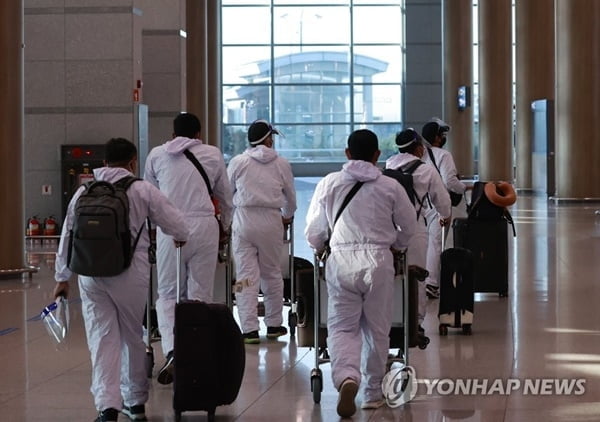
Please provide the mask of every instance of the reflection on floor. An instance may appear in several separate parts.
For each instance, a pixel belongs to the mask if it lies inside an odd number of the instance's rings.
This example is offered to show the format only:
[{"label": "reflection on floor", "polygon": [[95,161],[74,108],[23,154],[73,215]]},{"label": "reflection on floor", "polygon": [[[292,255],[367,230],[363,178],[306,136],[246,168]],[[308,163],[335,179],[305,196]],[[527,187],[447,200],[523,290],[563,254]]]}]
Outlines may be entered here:
[{"label": "reflection on floor", "polygon": [[[385,406],[377,410],[357,410],[355,421],[595,421],[600,420],[600,319],[598,311],[600,260],[600,217],[594,214],[595,208],[581,204],[558,206],[539,197],[522,196],[512,210],[516,222],[517,238],[510,238],[509,297],[501,298],[494,294],[477,294],[472,337],[451,329],[447,337],[438,336],[437,301],[430,299],[425,328],[432,341],[426,350],[410,349],[410,358],[420,382],[416,396],[410,403],[394,408]],[[82,324],[80,304],[73,300],[71,306],[71,329],[67,346],[59,351],[53,344],[38,317],[40,310],[51,301],[54,245],[32,245],[28,262],[41,268],[31,281],[0,280],[0,359],[3,375],[0,379],[0,419],[6,421],[78,421],[93,420],[95,412],[90,391],[90,362]],[[314,404],[310,386],[310,374],[314,364],[314,350],[296,346],[296,338],[285,337],[246,347],[247,365],[241,392],[233,405],[217,408],[217,421],[330,421],[339,419],[336,413],[337,393],[331,385],[329,365],[322,365],[324,386],[320,405]],[[157,384],[154,376],[147,412],[150,421],[173,421],[171,387]],[[296,221],[296,255],[310,257],[310,251],[305,245],[302,225],[315,180],[306,179],[298,183],[299,212]],[[583,389],[564,389],[560,395],[555,383],[572,382],[583,379]],[[183,421],[206,421],[205,412],[190,412],[183,415]],[[459,379],[476,384],[476,389],[454,391]],[[156,357],[155,374],[163,361],[158,342],[154,347]],[[78,292],[75,288],[71,297],[78,298]]]}]

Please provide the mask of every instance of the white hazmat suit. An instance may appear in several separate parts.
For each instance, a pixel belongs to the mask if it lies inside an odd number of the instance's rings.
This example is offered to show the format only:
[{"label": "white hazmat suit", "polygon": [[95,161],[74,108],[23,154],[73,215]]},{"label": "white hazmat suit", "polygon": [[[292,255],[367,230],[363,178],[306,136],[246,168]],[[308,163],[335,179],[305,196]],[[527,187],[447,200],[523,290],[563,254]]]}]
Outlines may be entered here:
[{"label": "white hazmat suit", "polygon": [[392,322],[394,278],[393,256],[390,248],[405,249],[417,225],[414,209],[405,191],[397,181],[383,176],[380,170],[370,162],[351,159],[340,172],[331,173],[318,183],[307,213],[305,233],[309,245],[317,251],[322,251],[335,217],[346,195],[357,181],[365,182],[340,215],[330,239],[331,255],[327,258],[326,273],[328,296],[328,347],[330,352],[333,384],[338,391],[345,378],[351,378],[360,385],[361,377],[365,379],[364,396],[366,401],[379,400],[382,396],[381,385],[389,348],[389,335]]},{"label": "white hazmat suit", "polygon": [[[123,273],[113,277],[98,277],[78,276],[82,304],[82,312],[92,364],[92,380],[91,389],[97,410],[103,410],[108,408],[121,409],[122,405],[131,406],[145,403],[148,398],[148,382],[145,364],[145,347],[142,323],[149,285],[150,264],[148,258],[149,237],[145,222],[148,217],[177,240],[187,241],[189,231],[182,215],[160,191],[150,184],[143,181],[135,181],[127,191],[130,209],[129,224],[133,239],[142,229],[130,267]],[[66,281],[73,275],[67,266],[70,233],[74,222],[74,207],[84,188],[79,188],[71,199],[63,226],[55,264],[55,278],[57,282]],[[127,169],[116,167],[94,168],[95,179],[113,183],[126,176],[132,176]],[[170,246],[174,251],[175,247],[172,239]]]},{"label": "white hazmat suit", "polygon": [[[429,238],[427,252],[426,267],[430,274],[424,283],[439,287],[441,246],[442,242],[442,227],[438,224],[433,224],[434,221],[439,219],[439,215],[435,209],[430,208],[426,212],[426,216],[428,223],[428,232]],[[443,182],[447,189],[453,192],[464,194],[467,186],[458,179],[456,167],[452,156],[450,152],[438,147],[430,147]],[[428,153],[424,153],[424,161],[432,165],[433,164]]]},{"label": "white hazmat suit", "polygon": [[[187,149],[193,153],[201,164],[209,179],[215,197],[219,200],[221,208],[221,219],[224,227],[229,227],[231,220],[231,189],[227,176],[224,160],[220,150],[214,146],[203,144],[201,140],[182,137],[176,137],[164,144],[152,149],[146,160],[144,178],[159,188],[184,214],[191,231],[189,240],[181,251],[182,256],[181,281],[181,298],[209,302],[213,301],[214,280],[219,246],[219,228],[207,187],[199,171],[182,152]],[[174,308],[176,303],[176,252],[172,245],[172,239],[159,229],[157,233],[157,268],[158,282],[156,307],[163,352],[166,356],[173,349]]]},{"label": "white hazmat suit", "polygon": [[283,284],[280,258],[283,245],[283,229],[282,218],[292,218],[296,209],[296,197],[293,174],[289,162],[278,155],[275,150],[264,145],[248,148],[241,154],[234,157],[228,165],[228,173],[233,191],[234,214],[232,226],[232,251],[236,267],[237,282],[245,285],[243,289],[236,293],[236,301],[243,333],[260,330],[257,314],[257,299],[260,288],[264,296],[265,313],[264,322],[267,327],[278,327],[282,326]]},{"label": "white hazmat suit", "polygon": [[[448,218],[451,214],[451,205],[449,195],[436,169],[432,165],[424,164],[417,167],[413,173],[413,186],[417,197],[423,204],[421,209],[420,203],[415,203],[415,207],[419,213],[419,222],[414,235],[410,242],[407,259],[409,265],[416,265],[422,268],[427,268],[428,226],[436,224],[441,227],[439,220],[428,223],[425,216],[431,209],[442,218]],[[387,159],[385,168],[396,169],[419,158],[411,153],[399,153]],[[426,313],[426,295],[424,282],[419,282],[419,299],[418,314],[419,324],[422,324]]]}]

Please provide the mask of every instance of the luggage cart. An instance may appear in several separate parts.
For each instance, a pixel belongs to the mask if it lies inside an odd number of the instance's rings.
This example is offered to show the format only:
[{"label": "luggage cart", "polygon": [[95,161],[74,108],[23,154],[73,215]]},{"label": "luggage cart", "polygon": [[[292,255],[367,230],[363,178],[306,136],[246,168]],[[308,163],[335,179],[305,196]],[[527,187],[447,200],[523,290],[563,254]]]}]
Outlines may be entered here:
[{"label": "luggage cart", "polygon": [[[385,372],[389,371],[394,363],[399,363],[405,366],[409,366],[409,361],[408,357],[410,344],[409,343],[409,276],[406,250],[402,251],[394,251],[393,255],[394,259],[394,265],[395,275],[394,282],[395,286],[394,293],[394,298],[395,302],[394,309],[394,314],[392,322],[392,329],[397,328],[402,329],[403,333],[402,348],[398,348],[397,355],[389,354]],[[397,303],[399,300],[402,306],[401,311],[398,311]]]},{"label": "luggage cart", "polygon": [[235,272],[231,251],[231,239],[219,245],[218,256],[215,272],[213,288],[213,302],[225,304],[231,311],[234,305],[233,290],[233,280],[235,276],[234,270]]},{"label": "luggage cart", "polygon": [[154,358],[154,353],[152,345],[152,341],[158,341],[159,337],[157,336],[158,328],[153,326],[152,308],[154,301],[153,293],[154,285],[154,271],[156,263],[156,229],[153,229],[150,219],[146,221],[150,244],[148,248],[148,259],[150,264],[148,296],[147,300],[145,321],[146,323],[146,334],[145,338],[146,346],[146,356],[145,363],[147,375],[148,378],[152,378],[153,370],[155,361]]},{"label": "luggage cart", "polygon": [[[326,328],[326,305],[325,300],[327,296],[325,277],[326,260],[317,254],[314,254],[314,322],[313,326],[314,331],[315,366],[311,371],[310,378],[314,404],[320,403],[323,386],[323,378],[319,365],[330,362],[330,358],[326,346],[319,345],[320,329]],[[409,308],[409,291],[408,268],[406,256],[406,250],[394,252],[394,261],[395,275],[394,282],[395,286],[394,299],[400,298],[402,305],[401,311],[395,312],[392,323],[392,327],[398,327],[403,329],[402,349],[399,349],[396,355],[390,354],[386,363],[386,372],[390,370],[394,363],[399,363],[404,366],[408,366],[409,337],[408,332]]]},{"label": "luggage cart", "polygon": [[325,280],[325,270],[326,260],[318,254],[314,254],[314,282],[313,286],[314,292],[313,317],[315,362],[315,366],[312,370],[310,375],[311,389],[314,403],[319,404],[321,399],[321,395],[323,388],[323,376],[319,365],[330,362],[330,358],[326,347],[319,344],[319,329],[326,325],[326,320],[321,321],[321,289],[324,285],[326,289]]},{"label": "luggage cart", "polygon": [[226,281],[225,285],[226,299],[226,304],[228,308],[232,311],[234,306],[233,299],[233,287],[234,271],[234,267],[231,250],[231,237],[224,248],[221,256],[226,264],[225,269],[225,273]]},{"label": "luggage cart", "polygon": [[284,246],[287,246],[287,256],[282,257],[282,266],[288,269],[287,273],[288,275],[290,288],[289,301],[284,302],[284,305],[289,306],[288,319],[289,333],[291,337],[295,336],[296,327],[298,322],[297,305],[295,279],[294,256],[294,227],[293,222],[284,225]]}]

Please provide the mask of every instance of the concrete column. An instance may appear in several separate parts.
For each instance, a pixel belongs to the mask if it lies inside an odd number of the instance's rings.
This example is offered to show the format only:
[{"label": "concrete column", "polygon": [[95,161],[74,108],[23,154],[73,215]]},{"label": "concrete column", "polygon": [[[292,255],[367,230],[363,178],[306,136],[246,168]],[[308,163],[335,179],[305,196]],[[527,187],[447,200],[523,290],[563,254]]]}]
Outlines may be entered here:
[{"label": "concrete column", "polygon": [[442,32],[442,13],[441,0],[424,1],[420,0],[405,0],[406,21],[405,36],[405,51],[406,59],[404,91],[402,111],[403,127],[414,127],[420,132],[423,125],[433,116],[443,117],[443,109]]},{"label": "concrete column", "polygon": [[24,196],[23,169],[24,86],[23,23],[23,0],[0,1],[0,52],[0,103],[0,114],[2,121],[0,128],[0,218],[2,224],[0,239],[0,270],[15,270],[23,267],[24,256],[25,217],[23,212]]},{"label": "concrete column", "polygon": [[217,2],[206,0],[187,0],[186,7],[186,23],[187,41],[186,48],[187,62],[186,66],[187,76],[187,111],[195,114],[200,118],[202,126],[202,139],[212,145],[220,145],[221,111],[220,96],[220,78],[219,71],[220,53],[219,24],[220,8]]},{"label": "concrete column", "polygon": [[515,183],[518,188],[525,189],[533,189],[532,163],[533,141],[532,137],[533,123],[532,119],[531,102],[538,99],[547,99],[554,100],[554,0],[520,0],[515,3],[516,23],[516,178]]},{"label": "concrete column", "polygon": [[206,68],[206,92],[205,105],[207,117],[205,121],[205,136],[208,142],[213,145],[220,146],[221,142],[222,107],[221,102],[221,85],[220,64],[221,60],[220,37],[220,2],[212,1],[208,1],[206,11],[207,21],[206,28],[206,53],[205,55],[207,63]]},{"label": "concrete column", "polygon": [[207,94],[205,84],[207,71],[206,50],[206,29],[207,25],[206,16],[206,8],[207,0],[186,0],[186,7],[186,96],[187,104],[186,111],[195,114],[200,119],[202,127],[202,137],[206,138],[206,126],[208,118],[204,104],[205,98]]},{"label": "concrete column", "polygon": [[472,89],[473,81],[473,36],[472,19],[473,7],[472,0],[443,0],[442,20],[443,24],[444,109],[443,118],[453,127],[448,136],[449,140],[447,148],[452,152],[459,175],[474,175],[473,149],[473,105],[459,111],[457,104],[457,94],[459,86],[466,86]]},{"label": "concrete column", "polygon": [[167,2],[147,0],[142,4],[138,1],[143,11],[142,17],[143,59],[143,102],[149,106],[149,133],[150,147],[154,147],[163,143],[171,137],[173,130],[173,119],[180,112],[184,110],[186,102],[185,97],[186,88],[185,77],[186,67],[185,50],[186,46],[185,19],[186,0],[172,0]]},{"label": "concrete column", "polygon": [[511,0],[480,0],[478,4],[479,38],[479,174],[480,180],[513,180],[512,157],[513,144],[512,127],[512,76],[511,13]]},{"label": "concrete column", "polygon": [[558,199],[573,199],[600,198],[600,167],[597,163],[600,152],[600,135],[598,135],[598,122],[600,122],[600,38],[600,2],[596,0],[556,0],[556,95],[555,104],[556,126],[556,189]]}]

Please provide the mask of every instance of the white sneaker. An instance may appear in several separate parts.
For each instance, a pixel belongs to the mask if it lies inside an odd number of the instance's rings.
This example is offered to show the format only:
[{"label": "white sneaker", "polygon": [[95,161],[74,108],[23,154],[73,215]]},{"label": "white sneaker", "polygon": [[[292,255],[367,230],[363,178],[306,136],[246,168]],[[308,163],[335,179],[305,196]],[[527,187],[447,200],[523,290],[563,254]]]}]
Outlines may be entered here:
[{"label": "white sneaker", "polygon": [[361,406],[361,409],[368,410],[372,410],[377,409],[381,407],[385,404],[385,400],[383,399],[380,399],[376,400],[372,400],[363,402]]},{"label": "white sneaker", "polygon": [[348,378],[344,380],[340,388],[339,393],[337,407],[337,412],[340,417],[344,418],[348,418],[352,416],[356,411],[355,398],[358,392],[358,385],[352,378]]},{"label": "white sneaker", "polygon": [[426,284],[426,294],[429,299],[438,299],[440,296],[439,287],[431,284]]}]

